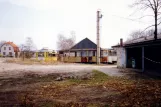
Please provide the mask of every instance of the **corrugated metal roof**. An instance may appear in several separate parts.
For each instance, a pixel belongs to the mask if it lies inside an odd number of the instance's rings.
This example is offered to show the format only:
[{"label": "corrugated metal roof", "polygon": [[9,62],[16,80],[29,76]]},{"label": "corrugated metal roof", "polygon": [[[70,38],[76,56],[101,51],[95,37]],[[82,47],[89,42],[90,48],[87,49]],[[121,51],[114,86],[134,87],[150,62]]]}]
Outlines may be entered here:
[{"label": "corrugated metal roof", "polygon": [[[135,39],[130,41],[126,41],[124,44],[124,45],[129,44],[137,43],[142,42],[153,40],[154,40],[154,36],[145,36],[147,37],[143,37]],[[158,35],[157,38],[160,39],[161,39],[161,35]]]},{"label": "corrugated metal roof", "polygon": [[[154,36],[145,36],[147,37],[142,37],[128,41],[124,42],[123,45],[124,46],[130,45],[133,44],[142,43],[154,40]],[[158,35],[157,38],[159,40],[161,40],[161,35]],[[111,47],[119,47],[121,45],[119,44],[117,45]]]},{"label": "corrugated metal roof", "polygon": [[84,39],[71,48],[72,49],[97,49],[97,45],[93,42],[87,38]]}]

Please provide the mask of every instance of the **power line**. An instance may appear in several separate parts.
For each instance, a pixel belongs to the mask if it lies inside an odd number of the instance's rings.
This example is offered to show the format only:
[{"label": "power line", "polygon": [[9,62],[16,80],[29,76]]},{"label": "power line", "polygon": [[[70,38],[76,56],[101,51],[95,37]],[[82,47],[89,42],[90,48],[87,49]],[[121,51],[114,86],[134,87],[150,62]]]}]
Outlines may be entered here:
[{"label": "power line", "polygon": [[118,18],[119,18],[128,20],[141,23],[145,24],[149,24],[151,23],[142,22],[144,21],[139,21],[135,19],[128,18],[120,16],[115,15],[111,15]]}]

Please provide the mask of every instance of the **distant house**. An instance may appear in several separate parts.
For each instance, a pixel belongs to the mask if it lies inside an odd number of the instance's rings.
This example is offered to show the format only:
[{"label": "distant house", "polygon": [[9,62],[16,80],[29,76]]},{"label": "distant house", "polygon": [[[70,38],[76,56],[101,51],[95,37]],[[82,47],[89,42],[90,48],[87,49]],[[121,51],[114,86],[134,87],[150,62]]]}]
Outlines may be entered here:
[{"label": "distant house", "polygon": [[18,57],[19,55],[19,51],[20,53],[19,48],[19,47],[12,42],[5,42],[1,47],[1,55],[5,57]]},{"label": "distant house", "polygon": [[38,57],[41,57],[39,58],[44,57],[46,56],[47,57],[55,57],[56,56],[56,52],[54,50],[50,49],[49,50],[46,46],[45,48],[41,48],[43,49],[37,51],[38,55]]},{"label": "distant house", "polygon": [[143,71],[150,70],[161,71],[161,35],[158,35],[158,39],[156,40],[154,40],[154,36],[143,37],[129,41],[123,43],[122,39],[120,40],[120,44],[118,45],[112,46],[117,52],[117,57],[118,61],[117,62],[117,66],[123,68],[130,68],[139,69]]},{"label": "distant house", "polygon": [[[87,38],[84,39],[75,45],[71,48],[66,50],[63,50],[59,51],[59,55],[63,58],[60,60],[67,62],[74,62],[89,63],[94,63],[96,62],[97,50],[97,45],[93,42]],[[107,62],[108,50],[106,49],[102,49],[101,47],[101,54],[100,52],[101,57],[100,58],[101,62]]]}]

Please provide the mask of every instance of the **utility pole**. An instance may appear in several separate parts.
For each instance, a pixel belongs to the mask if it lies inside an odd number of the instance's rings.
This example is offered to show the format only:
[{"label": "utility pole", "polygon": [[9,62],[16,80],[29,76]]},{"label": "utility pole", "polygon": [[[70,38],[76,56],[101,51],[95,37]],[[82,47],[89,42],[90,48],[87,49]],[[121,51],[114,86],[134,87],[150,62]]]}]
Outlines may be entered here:
[{"label": "utility pole", "polygon": [[99,66],[100,62],[100,20],[102,17],[102,15],[98,9],[97,14],[97,63]]}]

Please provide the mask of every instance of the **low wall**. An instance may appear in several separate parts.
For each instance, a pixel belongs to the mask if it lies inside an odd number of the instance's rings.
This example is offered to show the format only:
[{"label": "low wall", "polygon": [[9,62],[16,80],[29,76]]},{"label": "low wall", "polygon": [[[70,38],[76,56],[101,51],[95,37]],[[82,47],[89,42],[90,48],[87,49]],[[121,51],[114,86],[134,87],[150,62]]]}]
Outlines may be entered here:
[{"label": "low wall", "polygon": [[46,56],[45,61],[49,62],[47,61],[57,61],[57,57],[47,57]]},{"label": "low wall", "polygon": [[48,61],[46,62],[51,61],[57,61],[57,57],[45,57],[47,58],[43,57],[36,57],[38,58],[33,58],[37,60]]},{"label": "low wall", "polygon": [[62,56],[61,61],[73,63],[76,62],[81,62],[81,57],[63,57]]}]

